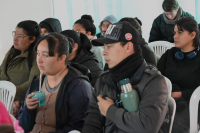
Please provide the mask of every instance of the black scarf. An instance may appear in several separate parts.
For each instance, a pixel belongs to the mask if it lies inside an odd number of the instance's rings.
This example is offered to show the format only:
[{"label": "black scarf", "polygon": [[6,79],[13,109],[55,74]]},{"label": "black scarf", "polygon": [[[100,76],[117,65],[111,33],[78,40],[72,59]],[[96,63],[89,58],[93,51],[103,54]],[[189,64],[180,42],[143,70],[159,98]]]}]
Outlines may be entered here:
[{"label": "black scarf", "polygon": [[140,50],[139,50],[133,54],[129,56],[118,64],[112,68],[110,70],[111,77],[114,82],[118,82],[123,79],[127,78],[131,78],[135,73],[143,61],[144,60],[142,54]]}]

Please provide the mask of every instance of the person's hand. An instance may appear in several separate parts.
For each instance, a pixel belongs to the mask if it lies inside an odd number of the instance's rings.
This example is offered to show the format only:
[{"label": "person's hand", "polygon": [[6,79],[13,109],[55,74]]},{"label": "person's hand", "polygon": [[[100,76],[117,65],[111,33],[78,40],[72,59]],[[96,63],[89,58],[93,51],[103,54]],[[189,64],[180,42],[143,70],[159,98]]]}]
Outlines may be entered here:
[{"label": "person's hand", "polygon": [[37,108],[38,102],[40,102],[36,100],[39,98],[32,98],[34,99],[30,98],[36,94],[29,94],[26,99],[26,102],[27,108],[32,110]]},{"label": "person's hand", "polygon": [[18,115],[18,113],[20,109],[20,105],[19,101],[14,101],[13,104],[13,116],[17,117]]},{"label": "person's hand", "polygon": [[107,111],[110,106],[114,104],[115,104],[113,100],[107,97],[104,99],[103,100],[103,95],[99,95],[97,98],[99,102],[98,103],[99,109],[102,115],[106,116]]},{"label": "person's hand", "polygon": [[182,96],[182,92],[172,92],[171,95],[173,98],[181,98]]}]

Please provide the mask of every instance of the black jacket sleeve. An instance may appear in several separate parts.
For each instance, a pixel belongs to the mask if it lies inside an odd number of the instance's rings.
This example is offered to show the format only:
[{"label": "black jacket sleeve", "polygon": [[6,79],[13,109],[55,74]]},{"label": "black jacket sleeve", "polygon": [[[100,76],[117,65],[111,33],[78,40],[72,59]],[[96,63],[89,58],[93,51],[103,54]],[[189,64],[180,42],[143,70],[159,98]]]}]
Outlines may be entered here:
[{"label": "black jacket sleeve", "polygon": [[161,40],[162,39],[161,36],[161,32],[160,31],[158,21],[159,23],[158,18],[154,20],[152,27],[150,32],[149,43],[155,41]]},{"label": "black jacket sleeve", "polygon": [[[97,102],[97,94],[99,94],[97,89],[96,89],[93,90],[93,95],[92,100],[89,105],[89,108],[87,112],[87,116],[81,133],[103,133],[103,128],[105,121],[105,117],[102,116],[100,112],[99,108],[97,104],[98,100]],[[97,81],[96,85],[95,83],[95,87],[96,88],[96,86],[100,86],[98,88],[101,86],[101,82]]]},{"label": "black jacket sleeve", "polygon": [[35,121],[37,110],[37,109],[32,110],[28,109],[26,103],[26,99],[29,94],[30,88],[29,88],[26,94],[25,101],[24,99],[24,103],[21,107],[18,115],[19,125],[25,130],[23,131],[30,132],[32,130],[34,125],[35,125]]},{"label": "black jacket sleeve", "polygon": [[83,80],[78,80],[80,81],[74,80],[71,86],[68,87],[71,88],[72,88],[70,92],[66,97],[68,97],[68,109],[69,107],[68,114],[68,121],[65,126],[61,129],[57,129],[55,133],[67,133],[73,130],[76,130],[81,131],[83,127],[83,125],[85,121],[86,113],[89,106],[90,101],[92,98],[92,87],[89,82],[87,82]]},{"label": "black jacket sleeve", "polygon": [[157,65],[158,70],[162,73],[163,76],[164,74],[164,70],[165,72],[167,58],[169,50],[167,50],[161,57],[158,62]]},{"label": "black jacket sleeve", "polygon": [[[94,87],[95,83],[96,83],[97,79],[99,76],[103,71],[101,67],[100,67],[98,63],[92,60],[91,60],[87,62],[87,64],[83,63],[82,65],[86,66],[90,71],[91,73],[92,78],[91,81],[90,80],[92,86]],[[87,65],[88,63],[90,65]]]}]

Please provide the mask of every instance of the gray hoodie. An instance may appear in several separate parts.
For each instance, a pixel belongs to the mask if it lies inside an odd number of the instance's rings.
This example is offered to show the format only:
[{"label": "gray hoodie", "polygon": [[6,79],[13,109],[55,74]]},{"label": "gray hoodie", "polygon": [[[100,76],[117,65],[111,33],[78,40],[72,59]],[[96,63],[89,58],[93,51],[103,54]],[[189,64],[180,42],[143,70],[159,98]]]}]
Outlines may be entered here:
[{"label": "gray hoodie", "polygon": [[[103,57],[102,53],[104,50],[102,47],[98,46],[92,46],[91,50],[90,51],[94,53],[96,56],[98,60],[99,64],[102,69],[104,69],[105,63],[104,57]],[[97,37],[95,36],[88,36],[88,37],[90,41],[90,42],[95,39],[97,39]]]}]

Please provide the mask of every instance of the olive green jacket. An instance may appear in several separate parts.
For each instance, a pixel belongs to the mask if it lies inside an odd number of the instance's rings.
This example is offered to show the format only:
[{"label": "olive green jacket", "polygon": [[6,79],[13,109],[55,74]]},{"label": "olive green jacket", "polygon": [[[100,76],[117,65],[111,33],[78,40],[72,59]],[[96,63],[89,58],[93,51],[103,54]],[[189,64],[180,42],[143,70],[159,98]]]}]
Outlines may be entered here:
[{"label": "olive green jacket", "polygon": [[24,53],[21,55],[16,56],[9,64],[7,68],[6,67],[7,57],[8,59],[9,54],[12,49],[10,50],[9,50],[4,59],[3,63],[1,64],[0,71],[0,80],[4,80],[12,82],[16,87],[16,95],[14,101],[20,101],[21,105],[22,104],[25,98],[25,95],[30,85],[32,80],[35,75],[39,75],[39,73],[40,73],[35,59],[32,63],[32,67],[30,68],[28,64],[28,51]]}]

